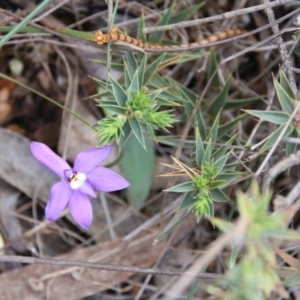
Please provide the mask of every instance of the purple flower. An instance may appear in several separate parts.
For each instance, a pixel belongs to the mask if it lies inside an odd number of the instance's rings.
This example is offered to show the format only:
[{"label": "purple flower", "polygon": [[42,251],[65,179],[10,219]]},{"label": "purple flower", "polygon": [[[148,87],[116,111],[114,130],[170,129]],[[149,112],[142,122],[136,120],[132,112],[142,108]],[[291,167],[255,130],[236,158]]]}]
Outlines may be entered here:
[{"label": "purple flower", "polygon": [[128,181],[113,171],[104,167],[98,166],[101,162],[109,156],[112,150],[113,146],[105,146],[101,148],[94,148],[81,152],[76,156],[73,170],[65,160],[52,151],[49,147],[44,144],[36,142],[31,142],[30,146],[32,154],[42,164],[62,179],[52,187],[51,191],[50,198],[47,204],[45,214],[47,219],[51,221],[55,221],[63,211],[67,205],[70,212],[73,217],[83,228],[88,229],[92,221],[92,208],[90,200],[88,196],[96,197],[95,190],[106,192],[121,190],[129,186]]}]

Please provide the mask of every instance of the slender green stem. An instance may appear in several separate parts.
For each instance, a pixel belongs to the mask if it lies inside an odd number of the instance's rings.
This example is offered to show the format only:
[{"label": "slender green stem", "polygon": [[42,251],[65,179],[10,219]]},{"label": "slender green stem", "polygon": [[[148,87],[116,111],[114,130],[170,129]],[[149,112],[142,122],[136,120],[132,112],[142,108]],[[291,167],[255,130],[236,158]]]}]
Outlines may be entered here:
[{"label": "slender green stem", "polygon": [[[21,28],[17,31],[20,33],[45,33],[47,32],[40,29],[36,28],[32,26],[26,26]],[[12,31],[16,26],[0,26],[0,32],[2,32],[3,33]]]},{"label": "slender green stem", "polygon": [[[66,28],[59,28],[55,30],[50,30],[46,28],[44,29],[46,30],[41,29],[31,26],[26,26],[21,28],[17,31],[20,33],[49,33],[49,31],[53,31],[53,32],[64,36],[73,37],[77,39],[90,41],[94,41],[94,37],[93,33],[86,32],[74,30]],[[0,26],[0,32],[9,32],[16,26]]]},{"label": "slender green stem", "polygon": [[[56,101],[55,100],[48,97],[32,88],[31,88],[24,84],[4,74],[0,72],[0,77],[1,77],[14,83],[36,94],[50,102],[62,109],[66,111],[72,115],[86,125],[90,127],[91,127],[91,124],[90,124],[78,115]],[[94,130],[96,131],[97,130],[93,128],[93,130]]]},{"label": "slender green stem", "polygon": [[33,17],[39,13],[50,1],[51,0],[45,0],[39,5],[27,16],[18,24],[7,34],[6,34],[0,42],[0,48],[15,34],[23,27],[29,22],[33,19]]}]

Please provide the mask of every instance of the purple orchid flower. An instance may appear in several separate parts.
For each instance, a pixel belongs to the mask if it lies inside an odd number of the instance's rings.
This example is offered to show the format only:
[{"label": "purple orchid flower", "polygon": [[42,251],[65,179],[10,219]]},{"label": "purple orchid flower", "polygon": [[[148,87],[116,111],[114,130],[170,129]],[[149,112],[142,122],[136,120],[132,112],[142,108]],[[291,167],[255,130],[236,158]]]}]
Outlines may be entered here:
[{"label": "purple orchid flower", "polygon": [[46,207],[45,215],[48,220],[55,221],[63,211],[67,205],[70,212],[73,217],[83,228],[88,229],[92,221],[92,206],[88,196],[96,197],[95,190],[106,192],[110,192],[120,190],[129,186],[128,181],[118,174],[107,168],[98,165],[109,156],[112,150],[113,146],[105,146],[101,148],[94,148],[81,152],[76,156],[73,170],[65,160],[52,151],[49,147],[44,144],[36,142],[31,142],[30,147],[32,153],[38,161],[62,179],[52,187],[50,197]]}]

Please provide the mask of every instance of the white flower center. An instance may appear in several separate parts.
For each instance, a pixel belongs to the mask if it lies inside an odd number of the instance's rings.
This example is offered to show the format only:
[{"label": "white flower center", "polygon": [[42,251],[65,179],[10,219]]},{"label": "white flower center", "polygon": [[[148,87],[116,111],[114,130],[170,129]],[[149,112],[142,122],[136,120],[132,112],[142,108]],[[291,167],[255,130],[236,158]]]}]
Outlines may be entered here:
[{"label": "white flower center", "polygon": [[83,184],[87,177],[86,178],[86,174],[82,173],[77,173],[76,171],[70,170],[65,170],[64,173],[67,181],[69,182],[71,189],[77,189]]},{"label": "white flower center", "polygon": [[83,184],[86,179],[86,175],[82,173],[77,173],[77,174],[73,176],[71,180],[70,185],[72,189],[77,189]]}]

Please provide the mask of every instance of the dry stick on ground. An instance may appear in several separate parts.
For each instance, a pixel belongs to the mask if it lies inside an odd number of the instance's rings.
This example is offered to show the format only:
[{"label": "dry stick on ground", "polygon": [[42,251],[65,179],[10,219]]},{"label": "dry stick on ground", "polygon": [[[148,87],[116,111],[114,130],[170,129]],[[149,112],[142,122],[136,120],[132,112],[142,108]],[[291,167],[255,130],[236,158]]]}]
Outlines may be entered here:
[{"label": "dry stick on ground", "polygon": [[208,273],[198,273],[200,274],[192,273],[188,273],[183,271],[168,269],[147,268],[133,267],[116,265],[106,264],[101,264],[93,262],[74,261],[50,259],[33,257],[21,256],[16,256],[4,255],[0,257],[0,262],[14,262],[28,264],[33,264],[54,265],[68,267],[74,267],[87,268],[112,271],[125,272],[145,274],[154,274],[174,276],[181,276],[184,274],[198,278],[207,279],[216,279],[224,277],[218,274]]},{"label": "dry stick on ground", "polygon": [[107,1],[108,9],[108,26],[110,29],[112,25],[111,21],[112,23],[113,11],[113,0],[109,0]]},{"label": "dry stick on ground", "polygon": [[249,224],[248,223],[249,221],[245,218],[239,218],[233,228],[233,229],[222,235],[215,241],[210,244],[206,252],[198,259],[194,263],[183,276],[182,276],[173,284],[169,290],[167,295],[163,298],[164,300],[177,299],[188,286],[192,283],[195,278],[196,277],[189,274],[192,273],[196,273],[204,269],[212,260],[215,256],[219,255],[224,247],[231,242],[233,242],[237,245],[241,244],[244,238],[247,229]]},{"label": "dry stick on ground", "polygon": [[[177,230],[172,231],[172,233],[166,244],[163,249],[154,265],[154,268],[158,268],[157,267],[161,262],[167,251],[171,245],[172,240],[177,233],[178,229],[178,227],[177,226]],[[153,274],[148,274],[137,294],[134,299],[135,300],[139,300],[143,294],[144,291],[152,278]]]},{"label": "dry stick on ground", "polygon": [[292,2],[294,2],[294,0],[278,0],[267,4],[263,4],[235,11],[229,12],[215,16],[211,17],[204,18],[196,20],[182,22],[174,24],[154,27],[148,27],[144,28],[144,33],[148,33],[153,32],[169,30],[188,27],[215,21],[219,20],[223,20],[254,12],[256,11],[263,10],[269,7],[274,7],[280,5],[286,4]]},{"label": "dry stick on ground", "polygon": [[[276,40],[281,58],[283,63],[284,69],[286,69],[287,74],[292,88],[295,95],[297,92],[297,87],[294,75],[292,68],[292,64],[290,60],[289,55],[282,38],[281,36],[277,36]],[[275,19],[274,13],[271,7],[267,7],[265,10],[267,14],[269,22],[270,23],[274,23]],[[280,32],[278,24],[274,24],[272,27],[272,30],[275,34]],[[265,0],[265,5],[270,4],[270,0]]]},{"label": "dry stick on ground", "polygon": [[291,154],[290,156],[279,162],[273,167],[269,169],[264,178],[264,181],[262,187],[262,192],[265,193],[269,190],[270,186],[272,180],[280,174],[293,166],[300,164],[300,151],[296,151],[298,152],[295,154]]}]

